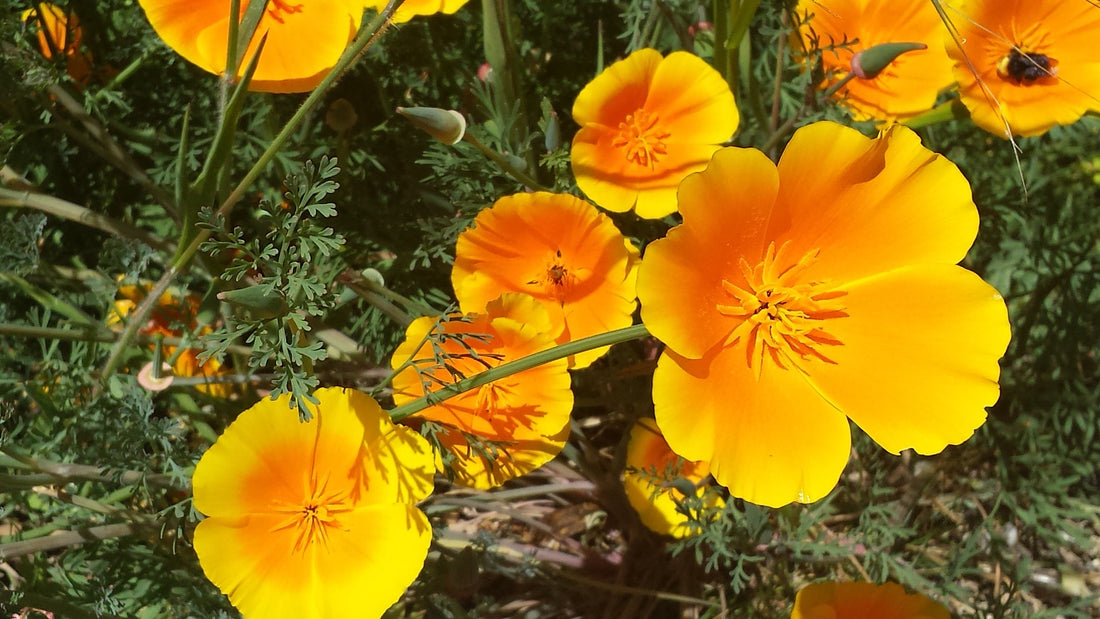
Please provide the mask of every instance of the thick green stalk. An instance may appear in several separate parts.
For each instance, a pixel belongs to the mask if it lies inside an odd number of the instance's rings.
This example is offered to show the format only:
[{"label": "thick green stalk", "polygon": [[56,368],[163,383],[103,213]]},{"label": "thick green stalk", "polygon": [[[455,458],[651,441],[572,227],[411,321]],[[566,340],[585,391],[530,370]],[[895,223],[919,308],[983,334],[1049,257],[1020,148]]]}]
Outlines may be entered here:
[{"label": "thick green stalk", "polygon": [[639,324],[571,342],[504,364],[442,388],[430,394],[394,408],[389,413],[393,421],[398,421],[457,395],[540,365],[586,351],[648,336],[649,332],[644,325]]}]

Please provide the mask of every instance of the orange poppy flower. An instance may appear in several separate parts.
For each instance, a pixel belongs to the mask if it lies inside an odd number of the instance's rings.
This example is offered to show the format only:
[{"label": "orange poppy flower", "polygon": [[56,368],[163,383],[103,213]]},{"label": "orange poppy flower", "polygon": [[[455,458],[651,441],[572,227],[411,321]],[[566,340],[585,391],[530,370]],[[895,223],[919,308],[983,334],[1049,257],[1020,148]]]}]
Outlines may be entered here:
[{"label": "orange poppy flower", "polygon": [[1095,33],[1100,32],[1100,11],[1095,3],[1052,0],[971,0],[954,4],[962,14],[954,19],[959,43],[948,38],[947,49],[954,62],[961,100],[978,126],[1001,137],[1041,135],[1054,126],[1072,124],[1089,110],[1100,110],[1100,58],[1096,53]]},{"label": "orange poppy flower", "polygon": [[[635,287],[638,251],[619,231],[611,220],[591,205],[570,195],[538,192],[504,197],[478,214],[473,227],[459,235],[451,281],[461,308],[466,313],[481,312],[488,302],[507,292],[526,293],[546,305],[552,320],[563,325],[556,342],[563,343],[629,326],[636,306]],[[605,347],[570,356],[570,369],[585,368],[609,350]]]},{"label": "orange poppy flower", "polygon": [[[318,84],[337,61],[358,30],[363,11],[363,3],[350,0],[312,0],[308,2],[293,2],[286,0],[270,0],[241,65],[246,65],[266,35],[266,43],[250,86],[250,90],[285,93],[308,91]],[[225,73],[229,23],[229,5],[223,0],[138,0],[153,28],[166,44],[189,61],[207,71],[219,75]],[[248,3],[242,1],[242,16]]]},{"label": "orange poppy flower", "polygon": [[685,180],[678,193],[683,223],[649,246],[640,268],[638,287],[643,323],[667,345],[655,371],[653,393],[657,423],[673,450],[686,459],[708,461],[715,478],[738,497],[767,506],[819,500],[835,487],[851,450],[848,417],[892,454],[908,448],[929,455],[967,439],[986,418],[985,408],[998,400],[999,359],[1010,340],[1006,308],[1000,294],[977,276],[955,264],[965,256],[977,232],[978,216],[966,180],[952,163],[923,147],[914,132],[897,124],[876,141],[835,123],[819,122],[796,131],[777,167],[757,150],[729,148],[718,151],[706,170]]},{"label": "orange poppy flower", "polygon": [[854,78],[832,95],[850,109],[854,119],[887,122],[909,119],[933,108],[939,92],[954,83],[950,60],[941,44],[944,28],[933,5],[926,0],[896,0],[889,2],[866,0],[801,0],[796,11],[800,17],[799,31],[804,49],[820,48],[826,77],[821,85],[822,89],[830,88],[851,72],[852,56],[878,44],[911,42],[928,44],[928,49],[903,53],[874,78]]},{"label": "orange poppy flower", "polygon": [[[655,532],[680,538],[691,535],[693,531],[689,524],[689,517],[678,508],[678,502],[682,502],[685,496],[681,489],[672,485],[673,480],[680,479],[696,486],[710,474],[707,462],[687,462],[675,454],[667,444],[653,420],[643,417],[637,421],[631,431],[627,449],[624,485],[629,502],[638,513],[643,523]],[[721,507],[723,500],[708,495],[709,507]],[[654,483],[661,479],[665,480],[663,484]]]},{"label": "orange poppy flower", "polygon": [[[182,296],[167,290],[158,301],[146,324],[138,332],[144,335],[161,335],[167,337],[182,337],[185,330],[199,334],[204,334],[212,331],[209,325],[200,326],[196,320],[200,302],[199,296],[189,292]],[[218,360],[212,357],[203,362],[198,359],[199,350],[189,348],[179,351],[175,346],[165,346],[163,350],[165,358],[173,358],[170,371],[174,376],[195,377],[201,376],[209,380],[232,373]],[[116,300],[107,321],[108,326],[118,324],[133,311],[145,297],[149,287],[145,285],[124,285],[119,288],[120,299]],[[213,397],[228,398],[233,390],[230,384],[214,380],[202,385],[197,385],[196,389]]]},{"label": "orange poppy flower", "polygon": [[91,56],[82,50],[82,31],[77,16],[58,6],[48,3],[40,3],[37,7],[25,10],[21,15],[22,20],[37,27],[39,46],[44,58],[53,59],[55,52],[63,54],[66,59],[66,71],[77,84],[87,84],[91,75]]},{"label": "orange poppy flower", "polygon": [[950,619],[950,614],[944,606],[920,594],[907,594],[901,585],[893,583],[879,585],[863,582],[831,583],[827,582],[808,585],[802,588],[797,594],[790,619]]},{"label": "orange poppy flower", "polygon": [[351,389],[323,388],[314,393],[320,404],[311,407],[312,421],[303,424],[289,408],[289,393],[276,400],[265,399],[242,413],[200,459],[192,478],[194,508],[208,516],[194,529],[194,546],[204,573],[245,616],[281,618],[318,617],[378,617],[393,604],[421,570],[431,539],[431,525],[414,503],[426,498],[433,488],[432,455],[427,441],[408,428],[394,426],[387,414],[367,395]]},{"label": "orange poppy flower", "polygon": [[[468,391],[418,413],[417,417],[442,424],[445,430],[436,436],[454,459],[449,465],[458,483],[487,490],[539,467],[557,456],[568,437],[573,398],[566,361],[562,358]],[[544,307],[529,296],[509,293],[488,304],[483,314],[453,315],[444,320],[428,317],[417,318],[407,329],[406,339],[393,354],[391,365],[398,372],[392,381],[394,402],[399,405],[425,395],[441,387],[554,346],[555,327]],[[437,454],[437,468],[445,473],[443,454]],[[469,434],[485,444],[471,444],[463,434]],[[443,355],[445,365],[441,365],[435,355]]]},{"label": "orange poppy flower", "polygon": [[[465,5],[469,0],[406,0],[395,13],[392,19],[393,23],[404,23],[415,17],[439,13],[452,14]],[[388,0],[367,0],[364,6],[380,11],[387,5]]]},{"label": "orange poppy flower", "polygon": [[659,218],[676,211],[676,187],[686,175],[703,169],[720,144],[730,139],[738,126],[739,118],[733,95],[722,76],[699,57],[686,52],[674,52],[663,58],[655,49],[642,49],[608,67],[581,90],[573,106],[573,118],[581,128],[572,141],[571,164],[578,187],[596,204],[610,211],[623,212],[633,209],[642,218]]}]

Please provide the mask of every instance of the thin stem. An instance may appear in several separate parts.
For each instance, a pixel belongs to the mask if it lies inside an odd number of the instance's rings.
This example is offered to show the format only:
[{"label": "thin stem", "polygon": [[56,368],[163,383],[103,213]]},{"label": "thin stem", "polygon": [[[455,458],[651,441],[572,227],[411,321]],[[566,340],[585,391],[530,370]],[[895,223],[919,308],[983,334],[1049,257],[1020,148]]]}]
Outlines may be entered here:
[{"label": "thin stem", "polygon": [[389,412],[392,419],[398,421],[457,395],[512,375],[552,361],[590,350],[648,336],[649,332],[643,324],[633,326],[577,340],[509,362],[446,386],[425,396],[398,406]]},{"label": "thin stem", "polygon": [[508,162],[507,159],[486,146],[474,137],[468,130],[463,137],[464,140],[472,145],[480,152],[496,164],[509,175],[522,184],[536,191],[544,191],[548,192],[552,190],[544,186],[531,176],[520,170]]}]

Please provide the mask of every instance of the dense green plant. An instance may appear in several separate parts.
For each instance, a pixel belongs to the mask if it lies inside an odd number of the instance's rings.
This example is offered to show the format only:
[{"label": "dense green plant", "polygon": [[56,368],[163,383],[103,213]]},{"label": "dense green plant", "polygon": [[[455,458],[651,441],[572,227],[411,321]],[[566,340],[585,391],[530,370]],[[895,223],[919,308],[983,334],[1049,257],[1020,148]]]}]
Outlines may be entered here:
[{"label": "dense green plant", "polygon": [[[453,310],[449,274],[456,236],[495,199],[534,184],[576,193],[568,164],[572,100],[587,81],[612,60],[638,48],[692,49],[721,68],[735,90],[742,118],[735,145],[761,147],[774,159],[795,126],[822,119],[846,120],[844,109],[815,95],[816,75],[791,51],[790,3],[737,2],[748,19],[742,40],[726,47],[715,36],[739,32],[737,22],[700,27],[726,0],[485,1],[507,9],[491,46],[477,2],[451,17],[416,20],[388,33],[300,119],[304,95],[234,95],[162,46],[133,1],[73,2],[101,75],[82,89],[39,53],[19,14],[28,3],[0,0],[0,295],[0,609],[8,616],[36,608],[64,617],[234,617],[233,607],[204,577],[189,542],[197,516],[190,508],[189,477],[196,460],[240,410],[264,395],[291,392],[300,405],[317,385],[359,386],[386,399],[389,356],[411,317]],[[965,264],[994,285],[1008,301],[1014,340],[1002,364],[1002,397],[975,438],[934,457],[886,454],[856,429],[854,456],[837,489],[821,502],[769,510],[731,498],[717,514],[689,502],[700,535],[675,542],[648,532],[626,502],[621,485],[627,427],[653,409],[648,396],[656,341],[626,341],[593,367],[574,374],[575,407],[570,442],[552,465],[493,492],[462,491],[443,479],[424,507],[437,529],[433,551],[419,580],[389,617],[728,616],[787,617],[798,586],[825,577],[898,582],[943,600],[962,617],[1091,617],[1098,613],[1100,537],[1100,221],[1095,167],[1100,121],[1094,116],[1039,137],[1006,142],[957,119],[920,128],[925,145],[954,161],[970,181],[982,218],[980,235]],[[108,325],[123,281],[192,291],[201,301],[197,321],[178,321],[174,340]],[[178,345],[200,347],[232,368],[233,398],[215,398],[184,378],[165,391],[149,392],[136,379],[142,366]],[[418,132],[392,110],[398,105],[458,108],[469,120],[468,140],[447,147]],[[668,225],[616,215],[616,224],[641,245],[662,235]],[[496,61],[491,82],[476,77],[485,58]]]}]

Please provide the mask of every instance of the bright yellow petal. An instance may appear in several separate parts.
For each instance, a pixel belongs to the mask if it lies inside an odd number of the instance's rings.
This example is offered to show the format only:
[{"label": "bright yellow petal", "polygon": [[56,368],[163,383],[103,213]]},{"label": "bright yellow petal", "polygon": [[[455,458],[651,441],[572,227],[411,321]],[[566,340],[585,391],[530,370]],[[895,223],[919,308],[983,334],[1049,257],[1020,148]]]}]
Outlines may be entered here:
[{"label": "bright yellow petal", "polygon": [[[358,29],[362,11],[361,3],[348,0],[316,0],[308,3],[272,2],[263,16],[245,58],[251,58],[265,34],[267,39],[251,86],[252,90],[275,92],[302,92],[314,87],[335,63]],[[209,72],[217,74],[224,73],[229,24],[228,4],[209,0],[194,2],[179,0],[141,0],[141,4],[152,26],[167,45],[188,60]]]},{"label": "bright yellow petal", "polygon": [[322,414],[307,423],[300,422],[295,411],[289,408],[290,396],[285,395],[276,400],[264,399],[240,414],[199,461],[192,478],[195,508],[208,516],[231,516],[269,511],[274,501],[290,503],[300,500],[303,486],[313,470],[332,477],[333,483],[355,479],[353,466],[360,451],[364,434],[363,425],[348,406],[342,389],[320,389],[315,394],[322,402]]},{"label": "bright yellow petal", "polygon": [[893,454],[910,447],[922,454],[933,454],[967,439],[986,419],[985,409],[998,399],[999,359],[1006,349],[1010,334],[1005,304],[998,293],[974,274],[954,265],[932,265],[901,269],[851,285],[843,300],[849,317],[830,321],[828,330],[844,344],[830,348],[828,354],[837,364],[816,364],[811,372],[811,382],[878,443]]},{"label": "bright yellow petal", "polygon": [[[684,496],[679,490],[670,487],[655,485],[655,478],[669,481],[679,478],[696,485],[709,475],[709,466],[704,462],[688,462],[679,458],[670,448],[652,419],[642,418],[637,421],[631,430],[627,450],[624,486],[628,500],[646,526],[660,534],[684,538],[693,531],[688,525],[688,516],[680,511],[676,499],[683,500]],[[709,502],[711,507],[720,507],[724,501],[717,499]]]},{"label": "bright yellow petal", "polygon": [[572,111],[573,120],[579,125],[594,124],[614,128],[629,114],[643,105],[649,93],[649,85],[662,59],[661,53],[653,49],[645,48],[633,53],[625,59],[612,64],[585,86],[577,96]]},{"label": "bright yellow petal", "polygon": [[[357,417],[365,429],[362,447],[356,461],[360,467],[357,472],[362,482],[356,486],[357,492],[351,497],[360,504],[378,504],[399,502],[414,503],[422,500],[430,494],[434,486],[434,459],[430,445],[423,437],[408,428],[395,426],[386,412],[382,410],[375,400],[364,393],[347,388],[344,393],[349,408]],[[317,393],[336,391],[321,389]]]},{"label": "bright yellow petal", "polygon": [[820,248],[821,255],[806,277],[840,283],[911,264],[930,263],[956,263],[964,257],[977,233],[978,217],[967,182],[954,164],[922,146],[916,133],[897,125],[876,141],[865,137],[849,127],[822,121],[798,130],[785,150],[779,163],[780,188],[768,235],[780,245],[789,240],[791,253],[802,254]]},{"label": "bright yellow petal", "polygon": [[950,615],[944,606],[920,594],[907,594],[900,585],[893,583],[878,585],[862,582],[834,583],[827,582],[808,585],[799,590],[790,619],[949,619]]},{"label": "bright yellow petal", "polygon": [[303,551],[294,549],[294,530],[283,527],[281,517],[276,515],[252,515],[237,519],[214,517],[202,521],[195,530],[194,544],[206,576],[226,594],[244,616],[296,619],[319,619],[342,616],[379,616],[397,600],[421,570],[431,539],[431,529],[426,517],[416,508],[402,503],[366,507],[339,515],[339,527],[330,527],[326,545],[315,544]]},{"label": "bright yellow petal", "polygon": [[738,322],[719,315],[716,306],[727,301],[721,281],[738,273],[738,263],[743,256],[758,261],[765,248],[764,235],[779,186],[776,168],[760,151],[727,147],[716,154],[705,172],[687,177],[679,189],[680,209],[684,223],[670,230],[666,238],[649,243],[639,271],[637,291],[641,305],[642,320],[652,334],[682,355],[696,359],[724,339]]},{"label": "bright yellow petal", "polygon": [[621,212],[634,208],[640,217],[661,218],[677,210],[673,190],[686,175],[703,169],[719,143],[729,139],[738,125],[738,113],[728,86],[718,73],[698,57],[684,52],[673,53],[663,60],[655,50],[643,49],[609,67],[582,90],[574,105],[574,119],[582,126],[572,141],[571,166],[579,188],[592,200],[605,209]]},{"label": "bright yellow petal", "polygon": [[850,454],[850,428],[846,417],[819,395],[799,372],[765,364],[759,380],[747,365],[744,348],[738,346],[720,351],[700,360],[685,359],[666,349],[654,374],[653,398],[657,423],[671,448],[684,459],[708,461],[712,475],[736,497],[765,506],[778,507],[795,501],[807,503],[821,499],[834,488]]}]

